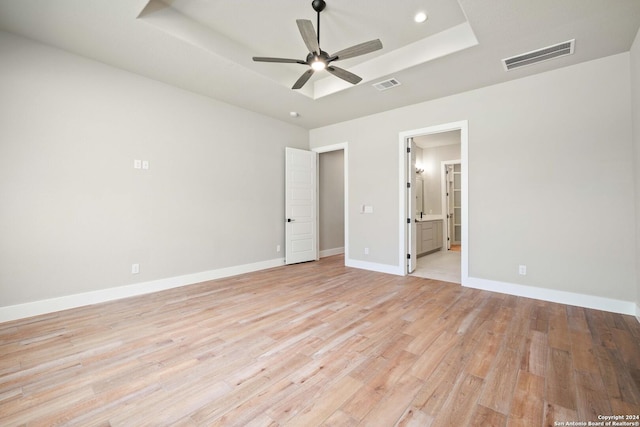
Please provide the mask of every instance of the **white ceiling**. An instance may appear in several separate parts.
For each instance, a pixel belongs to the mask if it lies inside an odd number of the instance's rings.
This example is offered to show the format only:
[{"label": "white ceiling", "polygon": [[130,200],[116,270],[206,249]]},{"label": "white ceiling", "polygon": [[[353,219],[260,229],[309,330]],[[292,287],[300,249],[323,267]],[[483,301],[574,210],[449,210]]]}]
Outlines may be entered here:
[{"label": "white ceiling", "polygon": [[[30,38],[129,71],[310,129],[594,59],[628,51],[640,26],[640,0],[404,0],[395,2],[379,0],[327,0],[327,8],[321,15],[321,47],[330,53],[361,42],[379,38],[385,47],[380,51],[335,64],[363,77],[363,81],[354,87],[325,72],[318,73],[300,92],[289,89],[306,68],[298,64],[256,63],[251,60],[252,55],[304,59],[307,52],[296,25],[295,19],[310,19],[316,26],[316,16],[308,0],[0,0],[0,29]],[[508,72],[502,68],[501,59],[565,41],[576,38],[575,54]],[[391,77],[397,79],[402,85],[383,92],[375,90],[371,84]],[[413,23],[413,15],[420,10],[430,15],[424,24]],[[301,115],[296,119],[289,116],[291,110]]]}]

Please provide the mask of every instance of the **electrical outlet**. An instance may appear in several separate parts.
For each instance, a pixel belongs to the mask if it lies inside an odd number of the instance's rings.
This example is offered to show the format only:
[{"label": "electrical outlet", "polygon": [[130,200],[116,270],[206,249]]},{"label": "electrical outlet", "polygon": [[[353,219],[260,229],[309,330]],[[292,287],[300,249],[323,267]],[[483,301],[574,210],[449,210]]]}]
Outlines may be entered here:
[{"label": "electrical outlet", "polygon": [[369,249],[370,248],[366,247],[364,249],[364,254],[367,255],[369,254]]},{"label": "electrical outlet", "polygon": [[147,170],[149,169],[149,161],[147,160],[143,160],[142,163],[142,169]]},{"label": "electrical outlet", "polygon": [[134,161],[134,169],[141,169],[142,167],[142,161],[137,159],[135,160]]},{"label": "electrical outlet", "polygon": [[131,274],[139,274],[139,264],[132,264],[131,269]]},{"label": "electrical outlet", "polygon": [[519,275],[523,275],[523,276],[527,274],[527,266],[525,265],[519,265],[518,271]]},{"label": "electrical outlet", "polygon": [[279,252],[281,251],[281,247],[282,246],[278,245],[276,247],[276,252],[280,253]]}]

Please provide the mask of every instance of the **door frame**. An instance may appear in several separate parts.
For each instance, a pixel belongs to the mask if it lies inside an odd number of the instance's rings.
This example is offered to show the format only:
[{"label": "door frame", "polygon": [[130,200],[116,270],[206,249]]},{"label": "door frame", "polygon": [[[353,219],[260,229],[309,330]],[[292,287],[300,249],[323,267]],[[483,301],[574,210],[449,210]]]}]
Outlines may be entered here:
[{"label": "door frame", "polygon": [[399,132],[399,216],[398,220],[399,228],[399,269],[403,276],[408,274],[407,251],[407,218],[412,218],[407,208],[407,197],[406,184],[409,177],[406,159],[406,140],[413,137],[459,130],[461,142],[462,200],[462,239],[461,272],[462,285],[465,286],[468,281],[469,242],[468,235],[468,120],[463,120],[443,124]]},{"label": "door frame", "polygon": [[[331,145],[316,147],[310,150],[319,154],[334,151],[343,150],[344,183],[344,261],[346,266],[348,264],[349,256],[349,242],[348,238],[349,234],[349,218],[348,214],[349,210],[348,200],[349,202],[348,183],[348,142],[344,142]],[[319,202],[316,206],[317,230],[317,235],[319,236]],[[316,180],[317,186],[316,192],[319,194],[319,177],[318,175]],[[317,246],[318,254],[320,253],[319,246],[319,238],[317,240]],[[317,173],[319,176],[319,166],[317,169]]]}]

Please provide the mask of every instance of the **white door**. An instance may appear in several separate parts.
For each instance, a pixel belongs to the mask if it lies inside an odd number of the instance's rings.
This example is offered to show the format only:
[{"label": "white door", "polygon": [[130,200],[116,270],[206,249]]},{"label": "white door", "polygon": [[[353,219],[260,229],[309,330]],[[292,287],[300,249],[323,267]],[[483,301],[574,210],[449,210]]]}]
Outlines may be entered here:
[{"label": "white door", "polygon": [[407,192],[407,229],[408,243],[407,248],[408,260],[408,273],[415,271],[417,262],[417,225],[415,221],[416,181],[416,170],[415,166],[416,160],[416,145],[412,138],[408,138],[407,143],[407,171],[409,175],[407,181],[408,185]]},{"label": "white door", "polygon": [[446,199],[447,240],[447,249],[451,249],[451,245],[460,245],[462,237],[462,220],[461,218],[462,210],[461,163],[458,161],[443,163],[444,171]]},{"label": "white door", "polygon": [[447,250],[451,249],[454,231],[454,215],[453,178],[453,165],[448,163],[445,167],[446,197],[446,211],[447,233]]},{"label": "white door", "polygon": [[317,220],[317,153],[287,147],[285,166],[286,173],[285,196],[285,213],[286,217],[285,234],[285,264],[291,264],[309,261],[318,259]]},{"label": "white door", "polygon": [[453,236],[452,243],[460,246],[462,238],[462,176],[461,163],[457,163],[453,165],[453,223]]}]

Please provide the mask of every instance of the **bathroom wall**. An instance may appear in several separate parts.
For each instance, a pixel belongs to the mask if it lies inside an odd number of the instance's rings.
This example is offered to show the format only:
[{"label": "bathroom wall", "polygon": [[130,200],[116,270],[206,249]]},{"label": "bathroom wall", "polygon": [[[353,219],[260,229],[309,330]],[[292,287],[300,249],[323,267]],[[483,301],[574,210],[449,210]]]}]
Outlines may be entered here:
[{"label": "bathroom wall", "polygon": [[[430,215],[439,215],[443,214],[442,207],[442,162],[450,160],[460,160],[461,156],[461,146],[459,143],[455,145],[445,145],[427,148],[423,149],[422,163],[425,170],[422,174],[424,185],[424,213]],[[451,132],[458,135],[459,142],[459,131]]]}]

